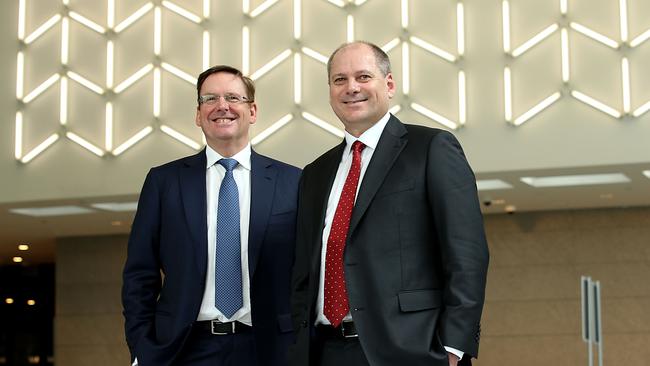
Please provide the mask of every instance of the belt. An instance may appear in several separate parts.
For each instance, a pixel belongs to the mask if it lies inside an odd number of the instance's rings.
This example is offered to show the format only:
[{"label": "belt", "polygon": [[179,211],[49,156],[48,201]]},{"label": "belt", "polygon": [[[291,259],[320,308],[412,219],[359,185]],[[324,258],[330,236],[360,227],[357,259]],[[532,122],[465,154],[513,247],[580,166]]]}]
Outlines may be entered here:
[{"label": "belt", "polygon": [[316,334],[320,337],[326,339],[338,339],[357,338],[358,334],[355,325],[353,321],[343,321],[338,327],[334,328],[333,326],[329,325],[320,324],[316,326]]},{"label": "belt", "polygon": [[238,321],[228,322],[223,323],[217,320],[210,320],[208,321],[198,321],[194,323],[194,327],[198,329],[205,330],[209,332],[214,335],[230,335],[250,331],[252,327]]}]

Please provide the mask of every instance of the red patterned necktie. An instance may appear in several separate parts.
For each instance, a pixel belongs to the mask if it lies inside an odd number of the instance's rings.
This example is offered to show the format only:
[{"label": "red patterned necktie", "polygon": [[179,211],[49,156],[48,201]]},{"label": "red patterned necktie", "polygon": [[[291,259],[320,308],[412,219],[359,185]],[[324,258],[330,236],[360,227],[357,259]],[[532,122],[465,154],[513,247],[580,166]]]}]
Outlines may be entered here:
[{"label": "red patterned necktie", "polygon": [[353,158],[334,216],[327,244],[324,291],[324,314],[333,327],[337,328],[349,310],[348,297],[345,283],[343,263],[343,255],[358,184],[361,170],[361,153],[365,145],[359,141],[355,141],[352,146]]}]

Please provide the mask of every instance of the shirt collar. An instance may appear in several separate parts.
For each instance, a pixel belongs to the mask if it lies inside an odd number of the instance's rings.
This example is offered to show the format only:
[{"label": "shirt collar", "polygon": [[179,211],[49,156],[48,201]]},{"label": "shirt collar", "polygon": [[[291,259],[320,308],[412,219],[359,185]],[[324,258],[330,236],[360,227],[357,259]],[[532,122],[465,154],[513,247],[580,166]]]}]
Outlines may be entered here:
[{"label": "shirt collar", "polygon": [[[229,158],[235,159],[244,169],[249,170],[251,169],[251,147],[250,143],[240,151],[231,157]],[[207,168],[209,168],[215,164],[224,157],[214,150],[208,145],[206,145]]]},{"label": "shirt collar", "polygon": [[381,135],[390,117],[390,113],[388,111],[382,118],[371,127],[363,133],[357,138],[350,134],[346,131],[344,131],[346,143],[346,152],[349,152],[353,143],[358,140],[362,142],[366,147],[369,147],[374,150],[376,148]]}]

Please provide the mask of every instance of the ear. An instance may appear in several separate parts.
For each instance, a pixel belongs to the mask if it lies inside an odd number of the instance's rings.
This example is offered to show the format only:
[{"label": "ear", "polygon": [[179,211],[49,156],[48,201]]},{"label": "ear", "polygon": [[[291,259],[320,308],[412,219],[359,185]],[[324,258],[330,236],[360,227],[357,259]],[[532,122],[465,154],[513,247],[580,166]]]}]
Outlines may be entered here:
[{"label": "ear", "polygon": [[200,120],[200,106],[197,106],[196,111],[195,122],[196,126],[197,126],[201,127]]},{"label": "ear", "polygon": [[250,124],[254,124],[256,122],[257,114],[257,106],[255,102],[251,103],[250,104]]},{"label": "ear", "polygon": [[396,91],[396,84],[393,78],[392,73],[388,73],[388,74],[385,78],[386,83],[387,85],[387,89],[389,98],[391,98],[395,95]]}]

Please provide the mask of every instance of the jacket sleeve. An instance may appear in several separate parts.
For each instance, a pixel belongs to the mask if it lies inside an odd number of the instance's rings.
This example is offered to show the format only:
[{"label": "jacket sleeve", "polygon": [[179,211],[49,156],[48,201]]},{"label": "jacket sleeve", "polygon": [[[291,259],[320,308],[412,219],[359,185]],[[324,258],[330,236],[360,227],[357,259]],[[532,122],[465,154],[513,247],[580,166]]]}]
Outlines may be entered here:
[{"label": "jacket sleeve", "polygon": [[445,131],[441,131],[432,138],[429,148],[427,166],[427,191],[438,240],[444,277],[443,308],[439,331],[442,344],[462,351],[474,357],[477,357],[480,332],[480,320],[484,299],[489,255],[477,193],[475,177],[466,159],[459,143],[453,135]]},{"label": "jacket sleeve", "polygon": [[153,323],[157,298],[160,292],[162,279],[161,279],[159,251],[160,211],[160,187],[156,177],[155,170],[151,170],[145,180],[138,203],[138,207],[129,238],[127,258],[123,273],[122,301],[125,320],[125,331],[127,343],[131,353],[132,362],[137,355],[135,353],[136,345]]}]

